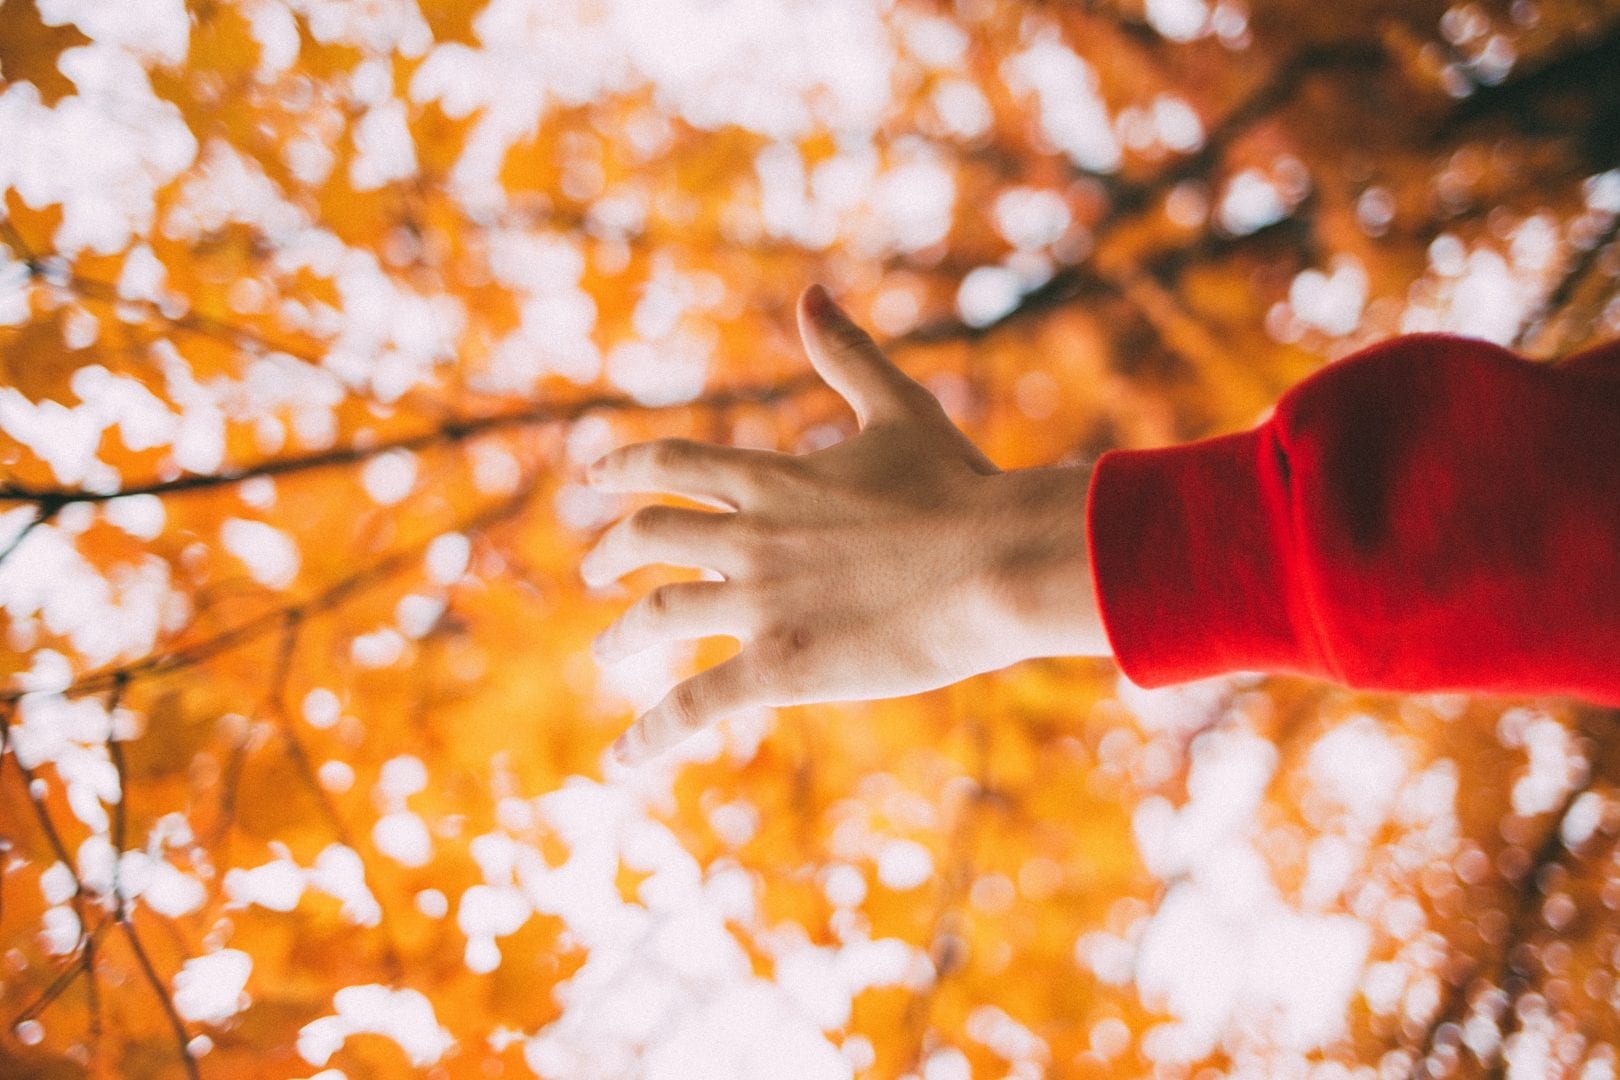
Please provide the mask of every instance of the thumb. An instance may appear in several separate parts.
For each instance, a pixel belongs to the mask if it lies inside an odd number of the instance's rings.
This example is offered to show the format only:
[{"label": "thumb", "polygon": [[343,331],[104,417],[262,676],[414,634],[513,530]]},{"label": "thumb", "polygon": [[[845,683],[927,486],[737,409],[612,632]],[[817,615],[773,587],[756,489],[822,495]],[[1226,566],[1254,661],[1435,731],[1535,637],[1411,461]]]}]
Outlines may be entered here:
[{"label": "thumb", "polygon": [[820,284],[812,284],[800,297],[798,314],[801,336],[811,363],[822,379],[853,407],[861,429],[877,421],[917,417],[940,407],[930,392],[895,366],[863,329],[853,322]]}]

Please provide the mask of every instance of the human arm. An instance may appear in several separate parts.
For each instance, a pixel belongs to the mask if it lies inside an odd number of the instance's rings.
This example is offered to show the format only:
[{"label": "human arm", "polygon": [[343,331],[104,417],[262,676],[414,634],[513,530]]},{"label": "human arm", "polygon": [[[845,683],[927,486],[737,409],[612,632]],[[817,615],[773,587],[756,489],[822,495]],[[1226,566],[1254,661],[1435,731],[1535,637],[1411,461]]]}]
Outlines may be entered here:
[{"label": "human arm", "polygon": [[1110,452],[1097,463],[1088,504],[1091,553],[1102,613],[1118,663],[1133,680],[1151,687],[1231,670],[1298,672],[1362,688],[1568,694],[1620,705],[1620,355],[1620,343],[1554,365],[1532,363],[1485,341],[1428,333],[1392,339],[1330,365],[1284,394],[1269,420],[1250,431],[1159,450]]},{"label": "human arm", "polygon": [[668,439],[622,447],[592,465],[587,480],[602,491],[670,493],[726,505],[729,513],[650,505],[607,529],[580,567],[587,585],[600,586],[654,562],[710,568],[725,579],[663,585],[645,595],[599,637],[595,654],[607,662],[663,641],[725,635],[743,642],[737,655],[682,682],[634,724],[614,747],[620,761],[638,762],[724,715],[754,706],[894,697],[928,690],[1035,656],[1107,654],[1092,592],[1082,512],[1090,471],[1079,466],[1000,471],[953,425],[931,393],[899,370],[817,286],[801,295],[797,318],[814,369],[855,409],[860,432],[845,442],[802,456]]},{"label": "human arm", "polygon": [[611,490],[662,490],[728,500],[742,512],[727,521],[698,511],[644,510],[614,528],[587,561],[586,580],[602,583],[652,561],[711,566],[728,580],[657,589],[604,634],[599,655],[610,659],[660,640],[727,634],[748,642],[738,656],[680,685],[633,727],[626,742],[633,759],[667,746],[713,718],[750,705],[901,696],[1040,655],[1112,655],[1132,680],[1149,687],[1238,670],[1300,673],[1368,689],[1568,694],[1620,705],[1620,355],[1620,342],[1555,365],[1532,363],[1488,342],[1435,333],[1397,337],[1330,365],[1291,389],[1255,429],[1164,449],[1109,452],[1095,466],[999,471],[951,425],[930,395],[892,366],[861,331],[834,310],[817,315],[814,291],[801,298],[800,323],[813,364],[858,412],[858,437],[803,458],[690,444],[643,444],[610,454],[596,482]]}]

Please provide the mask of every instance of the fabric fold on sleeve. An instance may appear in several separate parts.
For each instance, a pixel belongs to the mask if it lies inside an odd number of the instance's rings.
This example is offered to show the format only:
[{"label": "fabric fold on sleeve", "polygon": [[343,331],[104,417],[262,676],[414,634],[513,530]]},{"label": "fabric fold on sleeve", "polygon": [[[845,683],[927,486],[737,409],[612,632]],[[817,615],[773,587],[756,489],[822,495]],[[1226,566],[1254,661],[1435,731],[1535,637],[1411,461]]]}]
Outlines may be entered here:
[{"label": "fabric fold on sleeve", "polygon": [[1087,508],[1089,551],[1100,611],[1118,665],[1134,683],[1151,687],[1237,670],[1312,672],[1321,668],[1310,628],[1299,622],[1298,602],[1290,596],[1290,540],[1287,534],[1286,467],[1267,427],[1164,449],[1108,452],[1094,466]]}]

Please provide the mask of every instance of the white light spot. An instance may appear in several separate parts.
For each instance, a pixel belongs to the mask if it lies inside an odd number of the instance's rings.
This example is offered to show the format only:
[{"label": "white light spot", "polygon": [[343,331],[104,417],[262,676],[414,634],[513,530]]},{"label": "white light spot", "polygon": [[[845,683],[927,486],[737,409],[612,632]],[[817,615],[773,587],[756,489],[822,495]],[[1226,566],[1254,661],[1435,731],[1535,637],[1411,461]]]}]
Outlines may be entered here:
[{"label": "white light spot", "polygon": [[859,906],[867,894],[867,885],[864,875],[855,867],[846,863],[841,863],[828,869],[823,885],[823,891],[829,902],[839,908],[853,908]]},{"label": "white light spot", "polygon": [[382,627],[374,631],[357,636],[351,643],[350,656],[359,667],[370,669],[383,668],[396,663],[403,655],[407,646],[404,636],[392,627]]},{"label": "white light spot", "polygon": [[415,455],[405,451],[390,451],[371,458],[362,470],[362,483],[367,493],[377,504],[385,506],[396,504],[409,495],[415,483],[417,472]]},{"label": "white light spot", "polygon": [[437,1062],[454,1043],[450,1033],[438,1024],[430,1001],[415,989],[394,990],[382,985],[372,984],[342,988],[334,996],[335,1015],[320,1018],[300,1028],[297,1040],[298,1053],[312,1065],[323,1066],[350,1036],[361,1034],[376,1034],[392,1040],[403,1050],[413,1066],[423,1068]]},{"label": "white light spot", "polygon": [[923,1080],[971,1080],[972,1076],[971,1064],[965,1054],[952,1046],[932,1051],[924,1062],[922,1072]]},{"label": "white light spot", "polygon": [[1146,0],[1145,13],[1150,24],[1165,38],[1178,42],[1188,42],[1201,36],[1207,31],[1209,20],[1209,10],[1203,0]]},{"label": "white light spot", "polygon": [[221,1022],[238,1013],[247,1003],[244,988],[252,968],[252,957],[245,952],[234,949],[222,949],[216,952],[186,960],[174,977],[173,1002],[176,1010],[184,1019],[196,1022]]},{"label": "white light spot", "polygon": [[254,904],[273,911],[288,912],[296,908],[306,885],[306,872],[289,859],[283,858],[252,868],[232,868],[226,874],[223,884],[224,890],[234,903],[243,905]]},{"label": "white light spot", "polygon": [[428,546],[426,554],[427,571],[431,579],[441,585],[453,584],[465,573],[469,564],[471,549],[469,539],[461,533],[447,533],[435,538]]},{"label": "white light spot", "polygon": [[1051,244],[1067,230],[1072,219],[1068,204],[1055,192],[1033,188],[1013,187],[1002,192],[993,203],[993,217],[998,231],[1009,243],[1018,248],[1035,249]]},{"label": "white light spot", "polygon": [[1313,745],[1309,753],[1307,771],[1315,791],[1341,806],[1362,835],[1367,835],[1384,823],[1397,792],[1409,769],[1405,753],[1400,745],[1389,737],[1378,722],[1370,717],[1360,716],[1336,726]]},{"label": "white light spot", "polygon": [[104,504],[103,511],[107,521],[139,540],[150,541],[160,535],[165,525],[166,515],[161,498],[152,494],[140,494],[113,499]]},{"label": "white light spot", "polygon": [[419,758],[409,755],[400,755],[385,762],[380,771],[377,786],[380,792],[392,799],[404,799],[426,789],[429,779],[425,765]]},{"label": "white light spot", "polygon": [[165,859],[152,860],[150,880],[140,892],[140,900],[157,913],[170,918],[177,918],[197,910],[203,905],[207,896],[206,887],[196,878],[183,872]]},{"label": "white light spot", "polygon": [[1078,166],[1096,172],[1110,172],[1118,168],[1122,154],[1099,90],[1099,81],[1092,67],[1054,36],[1044,36],[1023,52],[1012,56],[1002,64],[1001,74],[1008,87],[1018,94],[1033,94],[1037,97],[1042,134]]},{"label": "white light spot", "polygon": [[354,924],[362,926],[375,926],[381,920],[381,909],[366,884],[363,864],[357,853],[342,844],[334,843],[329,845],[318,854],[315,864],[308,873],[309,885],[340,901],[340,914]]},{"label": "white light spot", "polygon": [[1197,114],[1185,100],[1170,94],[1160,94],[1153,100],[1152,119],[1159,142],[1168,149],[1185,153],[1195,151],[1202,146],[1204,138],[1203,125]]},{"label": "white light spot", "polygon": [[1519,707],[1505,712],[1498,722],[1499,737],[1504,746],[1525,748],[1528,759],[1525,773],[1515,781],[1511,795],[1514,812],[1525,817],[1548,812],[1558,807],[1573,784],[1576,774],[1586,764],[1579,755],[1568,730],[1548,715]]},{"label": "white light spot", "polygon": [[1340,256],[1334,259],[1334,268],[1331,276],[1314,269],[1304,271],[1295,277],[1289,288],[1289,303],[1296,318],[1333,336],[1350,334],[1358,325],[1367,299],[1369,279],[1359,260],[1351,256]]},{"label": "white light spot", "polygon": [[55,862],[40,875],[40,886],[42,895],[47,905],[56,905],[64,903],[77,891],[71,870],[65,863]]},{"label": "white light spot", "polygon": [[1288,212],[1278,189],[1256,169],[1245,169],[1232,178],[1219,204],[1217,215],[1221,226],[1228,232],[1235,235],[1245,235],[1282,220]]},{"label": "white light spot", "polygon": [[933,94],[933,105],[945,127],[955,136],[962,139],[974,139],[989,129],[994,119],[989,103],[978,86],[968,80],[948,78],[938,81]]},{"label": "white light spot", "polygon": [[308,692],[303,701],[302,708],[304,719],[312,727],[319,729],[331,728],[338,720],[341,713],[341,702],[331,690],[324,688],[315,688]]},{"label": "white light spot", "polygon": [[1129,1028],[1121,1019],[1110,1017],[1099,1021],[1092,1026],[1089,1035],[1090,1046],[1093,1052],[1107,1060],[1117,1057],[1129,1048],[1131,1040],[1131,1033]]},{"label": "white light spot", "polygon": [[1599,792],[1587,791],[1578,796],[1571,805],[1560,826],[1561,839],[1566,846],[1572,849],[1580,847],[1592,837],[1601,823],[1605,812],[1604,798]]},{"label": "white light spot", "polygon": [[920,886],[932,877],[934,869],[932,854],[918,842],[906,840],[896,840],[885,844],[877,855],[877,871],[879,880],[887,887],[897,890],[908,890]]},{"label": "white light spot", "polygon": [[406,594],[396,605],[395,618],[401,632],[410,639],[420,639],[430,632],[447,607],[442,599],[418,594]]},{"label": "white light spot", "polygon": [[627,341],[616,346],[607,354],[606,373],[610,382],[642,404],[652,406],[674,405],[690,401],[700,395],[707,377],[710,359],[708,346],[689,333],[679,332],[659,342]]},{"label": "white light spot", "polygon": [[388,100],[366,112],[354,129],[355,155],[350,164],[350,177],[356,191],[371,190],[391,181],[410,177],[416,170],[415,147],[408,127],[403,103],[397,100]]},{"label": "white light spot", "polygon": [[47,908],[43,915],[42,937],[44,946],[47,952],[53,955],[64,955],[73,951],[77,945],[80,937],[81,925],[78,916],[71,907],[64,904]]},{"label": "white light spot", "polygon": [[415,812],[403,810],[381,816],[373,827],[373,841],[379,851],[406,867],[418,867],[428,864],[432,855],[432,841],[425,824]]},{"label": "white light spot", "polygon": [[221,536],[225,548],[243,562],[253,579],[268,588],[283,589],[290,585],[297,575],[300,564],[299,552],[293,541],[283,532],[263,522],[233,518],[227,520],[221,528]]},{"label": "white light spot", "polygon": [[1017,305],[1022,293],[1022,287],[1018,275],[1010,269],[998,266],[980,266],[968,272],[959,285],[956,299],[958,314],[968,326],[979,327],[989,325],[1012,311]]},{"label": "white light spot", "polygon": [[317,777],[323,789],[339,795],[352,789],[355,777],[353,768],[345,762],[336,759],[323,762],[317,770]]}]

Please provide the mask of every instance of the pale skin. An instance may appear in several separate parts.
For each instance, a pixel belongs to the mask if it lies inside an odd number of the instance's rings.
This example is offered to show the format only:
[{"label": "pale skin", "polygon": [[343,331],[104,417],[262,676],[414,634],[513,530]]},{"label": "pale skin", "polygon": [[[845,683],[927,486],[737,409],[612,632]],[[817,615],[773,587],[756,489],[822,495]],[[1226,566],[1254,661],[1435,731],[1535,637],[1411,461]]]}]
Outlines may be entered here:
[{"label": "pale skin", "polygon": [[815,370],[854,410],[859,433],[842,443],[804,455],[666,439],[625,446],[591,464],[586,480],[604,492],[672,494],[724,509],[719,512],[659,505],[638,509],[608,529],[580,565],[584,582],[598,589],[641,567],[657,564],[710,569],[724,579],[666,584],[651,590],[597,637],[592,651],[609,663],[659,643],[727,635],[740,641],[739,653],[677,685],[615,741],[613,754],[622,764],[637,765],[727,715],[756,707],[886,698],[920,693],[1038,656],[1108,656],[1086,552],[1084,508],[1090,468],[1074,465],[1002,471],[952,423],[935,396],[897,367],[818,285],[799,297],[797,316],[804,347]]}]

